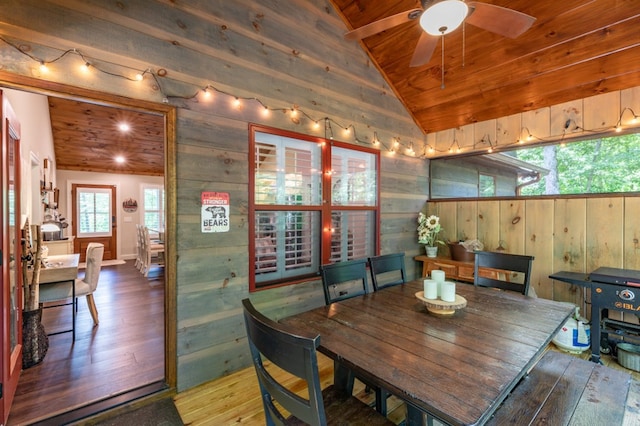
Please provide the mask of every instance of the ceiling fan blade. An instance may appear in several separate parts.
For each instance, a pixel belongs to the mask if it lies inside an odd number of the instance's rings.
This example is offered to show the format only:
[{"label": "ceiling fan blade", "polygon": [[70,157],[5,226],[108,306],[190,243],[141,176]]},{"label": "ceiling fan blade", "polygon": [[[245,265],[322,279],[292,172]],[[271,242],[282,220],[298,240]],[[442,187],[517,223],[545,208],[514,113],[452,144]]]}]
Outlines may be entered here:
[{"label": "ceiling fan blade", "polygon": [[412,58],[410,63],[410,67],[415,67],[427,64],[430,60],[437,45],[439,37],[433,36],[423,31],[419,39]]},{"label": "ceiling fan blade", "polygon": [[348,40],[360,40],[368,37],[396,26],[413,20],[420,16],[422,9],[415,9],[399,13],[379,20],[345,33],[344,38]]},{"label": "ceiling fan blade", "polygon": [[465,21],[467,23],[494,33],[510,38],[516,38],[530,28],[535,21],[536,18],[518,11],[491,4],[478,2],[468,2],[470,12]]}]

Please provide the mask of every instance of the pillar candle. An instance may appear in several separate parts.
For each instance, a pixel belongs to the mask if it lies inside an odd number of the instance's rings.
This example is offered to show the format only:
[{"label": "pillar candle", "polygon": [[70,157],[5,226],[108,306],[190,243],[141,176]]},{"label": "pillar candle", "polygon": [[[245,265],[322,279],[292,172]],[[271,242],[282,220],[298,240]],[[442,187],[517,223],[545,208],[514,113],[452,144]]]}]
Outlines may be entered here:
[{"label": "pillar candle", "polygon": [[435,280],[439,282],[444,282],[445,280],[445,272],[441,270],[432,270],[431,273],[431,279]]},{"label": "pillar candle", "polygon": [[450,302],[455,302],[455,283],[450,281],[446,281],[442,283],[440,283],[441,289],[441,298],[443,301]]},{"label": "pillar candle", "polygon": [[425,279],[424,282],[424,297],[427,299],[437,299],[438,295],[438,282],[432,279]]}]

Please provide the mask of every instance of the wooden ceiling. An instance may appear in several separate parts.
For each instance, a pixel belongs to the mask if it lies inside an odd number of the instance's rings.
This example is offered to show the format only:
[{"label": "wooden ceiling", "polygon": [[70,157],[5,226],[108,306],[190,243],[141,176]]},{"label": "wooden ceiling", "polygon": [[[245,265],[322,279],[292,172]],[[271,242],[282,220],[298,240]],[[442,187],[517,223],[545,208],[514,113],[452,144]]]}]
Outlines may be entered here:
[{"label": "wooden ceiling", "polygon": [[[536,109],[640,85],[640,3],[636,0],[488,0],[484,2],[520,11],[537,18],[532,27],[515,39],[506,38],[468,24],[445,36],[444,79],[445,88],[441,88],[442,52],[439,42],[430,61],[425,65],[413,68],[409,66],[415,47],[422,32],[417,19],[363,39],[362,47],[367,51],[372,62],[378,67],[423,131],[429,133]],[[354,29],[394,14],[422,7],[419,0],[331,0],[342,15],[348,29]]]},{"label": "wooden ceiling", "polygon": [[[164,175],[164,156],[165,130],[164,117],[160,115],[61,98],[49,97],[48,101],[53,135],[57,170],[66,170],[160,176]],[[131,129],[127,132],[121,132],[118,125],[125,122]],[[118,156],[122,156],[126,162],[120,164],[114,159]]]}]

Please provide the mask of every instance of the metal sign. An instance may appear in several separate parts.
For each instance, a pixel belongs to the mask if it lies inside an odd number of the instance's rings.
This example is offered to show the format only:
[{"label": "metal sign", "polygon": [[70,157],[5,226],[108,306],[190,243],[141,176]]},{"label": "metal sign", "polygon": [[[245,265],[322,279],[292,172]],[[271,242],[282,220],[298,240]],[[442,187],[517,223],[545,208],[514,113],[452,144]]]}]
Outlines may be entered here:
[{"label": "metal sign", "polygon": [[201,192],[201,232],[204,233],[229,232],[229,214],[230,210],[229,199],[229,193],[215,192]]}]

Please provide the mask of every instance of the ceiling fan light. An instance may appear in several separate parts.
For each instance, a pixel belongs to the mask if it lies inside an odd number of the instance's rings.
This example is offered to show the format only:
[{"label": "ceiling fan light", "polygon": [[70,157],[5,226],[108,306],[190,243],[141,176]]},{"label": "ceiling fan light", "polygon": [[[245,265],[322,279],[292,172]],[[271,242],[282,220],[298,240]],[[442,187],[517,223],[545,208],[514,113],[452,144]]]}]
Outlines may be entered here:
[{"label": "ceiling fan light", "polygon": [[458,0],[443,0],[431,6],[424,11],[420,18],[420,25],[428,34],[436,36],[445,35],[455,30],[462,24],[468,13],[468,7],[465,2]]}]

